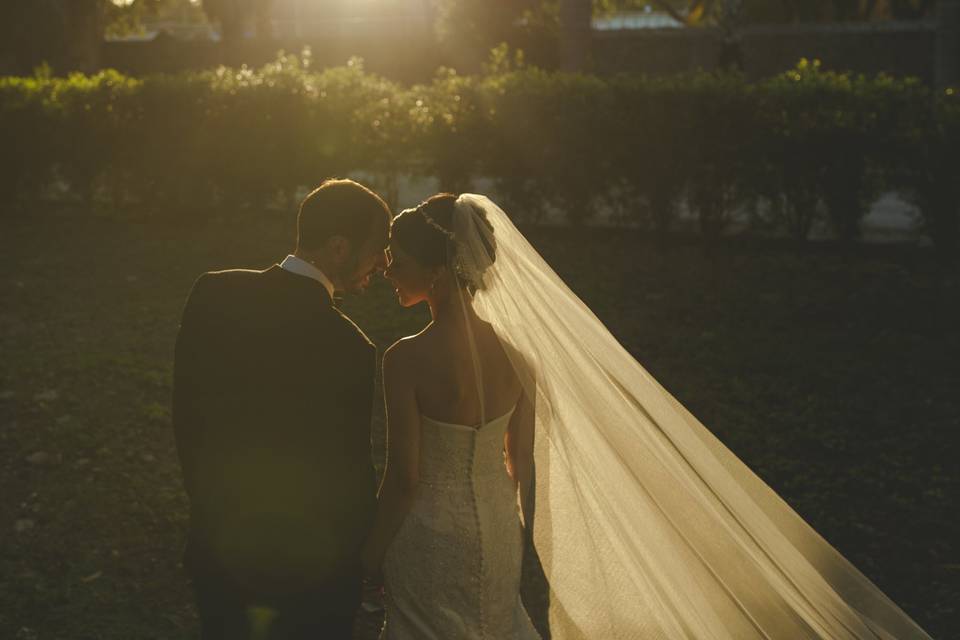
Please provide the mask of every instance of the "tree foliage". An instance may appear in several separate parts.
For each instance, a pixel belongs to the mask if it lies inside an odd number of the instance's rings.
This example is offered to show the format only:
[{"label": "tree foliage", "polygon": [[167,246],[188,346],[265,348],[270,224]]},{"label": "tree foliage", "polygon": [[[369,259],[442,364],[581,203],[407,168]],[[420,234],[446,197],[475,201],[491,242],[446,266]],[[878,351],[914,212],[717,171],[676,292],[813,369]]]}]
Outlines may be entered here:
[{"label": "tree foliage", "polygon": [[268,37],[270,33],[269,22],[272,0],[201,0],[204,11],[211,20],[217,22],[220,26],[221,36],[225,42],[233,42],[242,39],[248,28],[253,27],[258,37]]},{"label": "tree foliage", "polygon": [[457,69],[479,69],[489,51],[505,42],[513,49],[522,49],[530,62],[543,66],[556,67],[561,26],[560,14],[561,0],[433,0],[431,4],[437,41],[445,56]]},{"label": "tree foliage", "polygon": [[45,62],[58,71],[80,70],[90,72],[97,68],[99,60],[99,44],[102,39],[105,13],[110,0],[32,0],[28,2],[0,2],[0,66],[12,71],[23,72]]},{"label": "tree foliage", "polygon": [[66,25],[65,5],[60,0],[34,0],[30,2],[0,2],[0,69],[9,73],[22,73],[27,72],[44,61],[59,66],[64,56],[63,38]]},{"label": "tree foliage", "polygon": [[205,22],[204,12],[197,0],[133,0],[128,4],[116,4],[112,2],[107,3],[105,31],[107,35],[121,36],[143,32],[147,22],[168,20],[178,22],[201,23]]}]

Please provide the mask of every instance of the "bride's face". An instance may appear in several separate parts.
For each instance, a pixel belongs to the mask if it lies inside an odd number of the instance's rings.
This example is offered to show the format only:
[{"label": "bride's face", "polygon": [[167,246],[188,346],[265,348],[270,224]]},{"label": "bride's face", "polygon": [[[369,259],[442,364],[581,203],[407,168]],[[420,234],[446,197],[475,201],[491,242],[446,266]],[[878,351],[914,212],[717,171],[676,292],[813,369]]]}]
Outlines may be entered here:
[{"label": "bride's face", "polygon": [[436,269],[427,268],[419,264],[415,259],[400,248],[396,242],[392,240],[388,248],[388,266],[383,275],[394,285],[400,304],[405,307],[410,307],[427,300],[430,289],[437,277]]}]

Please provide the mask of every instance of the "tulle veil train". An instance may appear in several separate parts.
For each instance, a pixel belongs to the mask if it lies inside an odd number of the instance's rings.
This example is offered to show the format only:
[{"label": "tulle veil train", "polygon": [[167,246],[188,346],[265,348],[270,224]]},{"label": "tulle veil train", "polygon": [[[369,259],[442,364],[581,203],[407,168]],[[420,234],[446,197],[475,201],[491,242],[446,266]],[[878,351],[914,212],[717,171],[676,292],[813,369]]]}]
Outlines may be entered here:
[{"label": "tulle veil train", "polygon": [[526,391],[536,404],[535,452],[535,514],[528,528],[549,592],[549,616],[539,624],[554,638],[673,640],[684,638],[719,640],[779,639],[882,640],[929,639],[926,633],[815,531],[670,394],[618,342],[584,303],[568,288],[517,229],[504,211],[484,195],[464,194],[458,197],[454,214],[455,268],[479,283],[471,302],[479,316],[494,326],[519,372],[534,372]]}]

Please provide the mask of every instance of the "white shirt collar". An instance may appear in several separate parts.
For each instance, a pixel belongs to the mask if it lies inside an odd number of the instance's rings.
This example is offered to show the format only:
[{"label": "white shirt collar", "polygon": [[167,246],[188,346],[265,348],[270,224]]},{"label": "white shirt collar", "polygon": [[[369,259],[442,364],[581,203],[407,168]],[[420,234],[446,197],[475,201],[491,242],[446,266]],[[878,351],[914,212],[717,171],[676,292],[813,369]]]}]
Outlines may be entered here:
[{"label": "white shirt collar", "polygon": [[327,289],[332,301],[334,293],[334,285],[322,271],[312,264],[294,255],[288,255],[280,264],[281,268],[289,272],[299,275],[311,278],[321,283]]}]

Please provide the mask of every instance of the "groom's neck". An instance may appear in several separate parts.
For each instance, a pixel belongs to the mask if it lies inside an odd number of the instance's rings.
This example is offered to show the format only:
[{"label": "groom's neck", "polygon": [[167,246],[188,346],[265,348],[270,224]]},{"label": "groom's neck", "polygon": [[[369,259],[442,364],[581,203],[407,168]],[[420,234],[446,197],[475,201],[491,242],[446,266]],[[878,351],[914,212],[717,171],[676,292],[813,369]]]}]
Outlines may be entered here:
[{"label": "groom's neck", "polygon": [[335,289],[341,289],[342,285],[336,267],[330,259],[321,252],[309,252],[298,249],[292,254],[296,257],[312,265],[321,271],[330,281],[334,285]]}]

